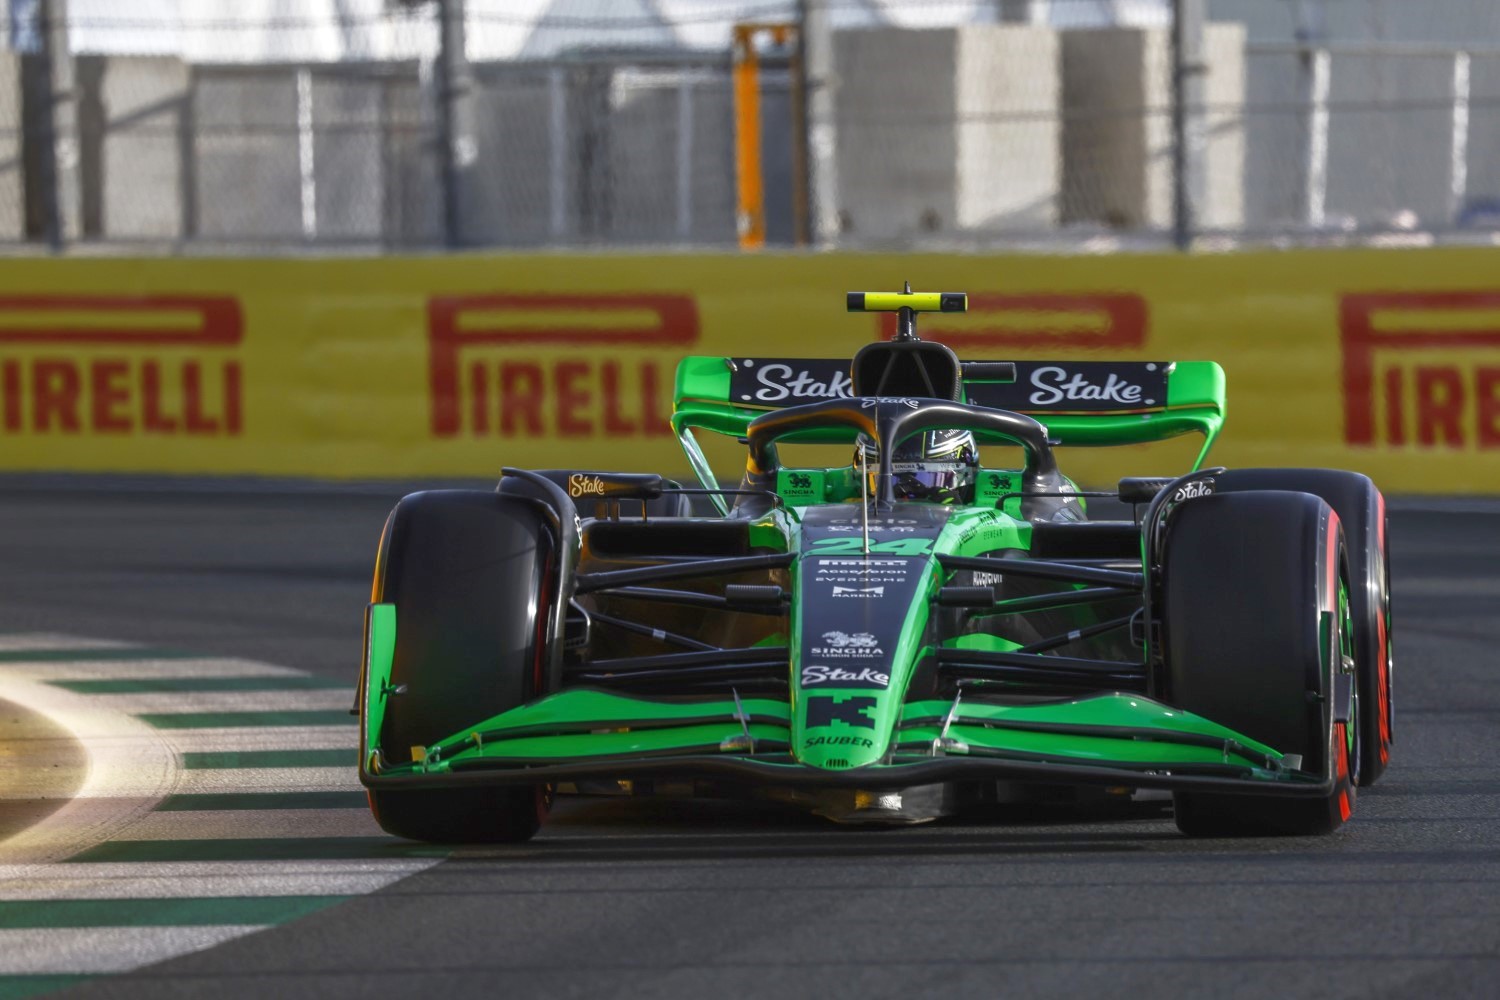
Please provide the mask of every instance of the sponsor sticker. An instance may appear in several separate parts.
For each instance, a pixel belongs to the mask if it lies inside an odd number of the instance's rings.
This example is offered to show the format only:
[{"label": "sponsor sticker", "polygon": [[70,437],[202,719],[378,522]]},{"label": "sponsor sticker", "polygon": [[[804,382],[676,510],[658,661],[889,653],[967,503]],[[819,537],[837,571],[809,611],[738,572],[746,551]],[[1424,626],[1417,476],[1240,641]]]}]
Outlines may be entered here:
[{"label": "sponsor sticker", "polygon": [[867,632],[846,633],[841,631],[823,632],[821,645],[809,647],[809,655],[825,658],[866,659],[880,657],[884,655],[874,634]]},{"label": "sponsor sticker", "polygon": [[921,404],[918,399],[905,397],[862,397],[860,405],[863,409],[873,408],[881,404],[903,405],[912,409],[918,408]]},{"label": "sponsor sticker", "polygon": [[808,748],[822,746],[848,746],[868,748],[873,747],[873,741],[867,737],[853,736],[815,736],[807,739],[803,745]]},{"label": "sponsor sticker", "polygon": [[1214,492],[1213,480],[1209,478],[1192,481],[1184,484],[1175,491],[1172,497],[1174,503],[1194,498],[1210,495]]},{"label": "sponsor sticker", "polygon": [[849,696],[843,697],[819,695],[806,698],[806,728],[822,728],[831,726],[836,722],[855,728],[875,729],[874,720],[865,713],[876,706],[877,698],[873,696]]},{"label": "sponsor sticker", "polygon": [[773,360],[769,359],[735,358],[735,365],[731,377],[731,399],[755,404],[790,405],[824,399],[841,398],[853,395],[848,362],[828,359]]},{"label": "sponsor sticker", "polygon": [[431,435],[436,438],[487,438],[549,442],[562,438],[646,439],[669,436],[673,371],[682,350],[698,340],[700,328],[695,297],[680,293],[587,294],[583,293],[436,295],[428,301],[428,373]]},{"label": "sponsor sticker", "polygon": [[869,667],[855,669],[826,665],[809,665],[802,668],[801,683],[804,687],[820,685],[856,687],[878,687],[883,688],[889,686],[889,673]]},{"label": "sponsor sticker", "polygon": [[130,295],[71,293],[0,296],[0,424],[7,435],[96,436],[106,441],[170,437],[240,438],[246,423],[241,352],[244,330],[242,303],[232,296]]},{"label": "sponsor sticker", "polygon": [[1017,380],[1013,383],[978,383],[967,386],[971,400],[981,405],[1021,411],[1049,410],[1078,411],[1138,410],[1166,406],[1167,377],[1173,365],[1167,362],[1017,362]]},{"label": "sponsor sticker", "polygon": [[870,586],[851,586],[833,585],[832,590],[832,596],[836,598],[851,598],[872,599],[884,597],[884,585]]},{"label": "sponsor sticker", "polygon": [[568,495],[575,498],[590,495],[605,495],[605,483],[599,476],[588,476],[581,474],[573,474],[568,477]]},{"label": "sponsor sticker", "polygon": [[1401,449],[1500,450],[1500,321],[1500,292],[1477,289],[1462,291],[1363,293],[1343,295],[1340,306],[1344,441],[1356,447],[1380,446]]},{"label": "sponsor sticker", "polygon": [[860,583],[869,584],[902,583],[908,578],[907,560],[902,559],[817,559],[814,580],[823,583]]}]

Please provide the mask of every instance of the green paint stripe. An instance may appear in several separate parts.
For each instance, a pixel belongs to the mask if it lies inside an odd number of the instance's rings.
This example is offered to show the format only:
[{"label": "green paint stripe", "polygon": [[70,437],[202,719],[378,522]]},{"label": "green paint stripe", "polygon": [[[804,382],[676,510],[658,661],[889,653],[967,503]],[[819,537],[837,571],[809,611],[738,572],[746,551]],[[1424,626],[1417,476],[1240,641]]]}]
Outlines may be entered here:
[{"label": "green paint stripe", "polygon": [[0,650],[0,662],[44,662],[122,660],[193,659],[206,658],[200,653],[169,649],[142,647],[104,648],[38,649],[26,650]]},{"label": "green paint stripe", "polygon": [[352,860],[419,857],[446,857],[449,852],[444,848],[383,837],[345,837],[339,838],[278,839],[274,838],[134,841],[115,841],[102,844],[69,858],[67,863],[116,862],[324,860]]},{"label": "green paint stripe", "polygon": [[59,990],[98,977],[87,975],[63,974],[39,974],[35,975],[0,975],[0,1000],[20,1000]]},{"label": "green paint stripe", "polygon": [[242,692],[343,689],[352,689],[347,682],[307,675],[282,676],[143,678],[116,678],[87,680],[53,681],[51,685],[81,694],[136,694],[161,693]]},{"label": "green paint stripe", "polygon": [[355,766],[358,758],[357,748],[351,747],[344,749],[231,751],[189,752],[182,754],[184,769],[220,769]]},{"label": "green paint stripe", "polygon": [[294,920],[345,900],[348,896],[282,896],[278,897],[211,897],[177,898],[85,899],[26,901],[10,901],[0,908],[0,929],[47,929],[101,927],[138,927],[278,924]]},{"label": "green paint stripe", "polygon": [[157,806],[155,811],[203,811],[368,808],[368,802],[364,791],[318,791],[310,792],[204,793],[171,795]]},{"label": "green paint stripe", "polygon": [[145,713],[137,717],[157,729],[244,728],[310,726],[354,726],[356,719],[345,710],[299,710],[175,713]]}]

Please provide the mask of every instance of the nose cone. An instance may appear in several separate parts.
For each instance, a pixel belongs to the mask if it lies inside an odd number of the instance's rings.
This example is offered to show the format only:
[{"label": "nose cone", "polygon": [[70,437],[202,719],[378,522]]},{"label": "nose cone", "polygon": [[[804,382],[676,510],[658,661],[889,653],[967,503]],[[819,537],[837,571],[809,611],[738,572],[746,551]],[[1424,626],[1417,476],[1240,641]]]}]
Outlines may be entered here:
[{"label": "nose cone", "polygon": [[886,706],[893,700],[889,691],[864,690],[853,692],[803,693],[797,708],[796,724],[794,728],[794,753],[806,765],[833,770],[853,768],[877,762],[884,753],[892,727],[886,723]]}]

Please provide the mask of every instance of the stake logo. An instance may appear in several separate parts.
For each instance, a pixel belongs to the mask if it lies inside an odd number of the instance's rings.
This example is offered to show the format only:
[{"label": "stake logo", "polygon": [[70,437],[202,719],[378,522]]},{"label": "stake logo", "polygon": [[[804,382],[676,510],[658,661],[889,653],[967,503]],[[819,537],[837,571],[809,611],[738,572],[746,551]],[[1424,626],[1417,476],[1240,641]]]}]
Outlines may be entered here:
[{"label": "stake logo", "polygon": [[846,370],[814,371],[812,367],[795,361],[790,363],[778,361],[757,365],[757,358],[736,360],[736,371],[743,369],[751,375],[751,384],[738,396],[742,401],[756,403],[789,403],[820,399],[847,397],[852,394],[850,377]]},{"label": "stake logo", "polygon": [[242,364],[235,349],[242,343],[244,323],[238,300],[225,296],[75,294],[0,296],[0,425],[6,434],[73,434],[235,437],[243,432]]},{"label": "stake logo", "polygon": [[1063,401],[1087,401],[1115,403],[1123,407],[1155,404],[1156,399],[1144,397],[1142,386],[1130,382],[1116,373],[1110,372],[1103,383],[1092,382],[1083,375],[1058,366],[1044,366],[1031,373],[1031,384],[1037,389],[1027,398],[1030,404],[1040,406],[1051,406]]},{"label": "stake logo", "polygon": [[1345,441],[1354,446],[1424,447],[1500,449],[1500,291],[1454,292],[1356,294],[1343,296],[1340,309]]},{"label": "stake logo", "polygon": [[699,338],[699,320],[693,298],[679,294],[441,295],[428,301],[431,434],[444,439],[462,435],[533,439],[597,437],[627,439],[668,436],[673,372],[679,356]]},{"label": "stake logo", "polygon": [[570,497],[579,498],[588,495],[595,495],[602,496],[605,492],[605,482],[599,477],[580,474],[573,474],[568,477],[568,493]]}]

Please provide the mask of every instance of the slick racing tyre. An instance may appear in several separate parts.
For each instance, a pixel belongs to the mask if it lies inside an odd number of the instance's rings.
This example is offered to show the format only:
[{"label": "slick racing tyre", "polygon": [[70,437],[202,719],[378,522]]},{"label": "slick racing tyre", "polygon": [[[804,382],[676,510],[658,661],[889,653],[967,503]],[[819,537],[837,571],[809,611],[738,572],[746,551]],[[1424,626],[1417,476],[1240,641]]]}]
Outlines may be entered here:
[{"label": "slick racing tyre", "polygon": [[[483,491],[454,490],[417,493],[402,499],[388,519],[379,551],[372,600],[395,605],[396,639],[391,678],[392,687],[405,689],[388,700],[378,744],[391,763],[410,762],[413,748],[423,748],[539,695],[544,686],[546,603],[557,556],[551,529],[530,501]],[[371,790],[369,801],[378,823],[390,834],[411,839],[446,843],[526,841],[536,832],[549,806],[549,789],[539,786]]]},{"label": "slick racing tyre", "polygon": [[1327,794],[1306,799],[1268,794],[1173,793],[1177,826],[1189,836],[1311,835],[1331,832],[1347,819],[1354,804],[1358,752],[1358,692],[1355,684],[1348,559],[1338,515],[1318,497],[1304,493],[1264,491],[1212,495],[1183,502],[1170,516],[1162,573],[1167,701],[1302,760],[1300,769],[1323,775],[1330,786]]},{"label": "slick racing tyre", "polygon": [[1214,477],[1217,492],[1253,490],[1293,490],[1319,496],[1335,510],[1342,522],[1350,560],[1350,589],[1355,655],[1362,708],[1358,783],[1362,786],[1372,785],[1384,772],[1388,763],[1393,739],[1393,678],[1394,662],[1391,629],[1389,545],[1384,497],[1369,478],[1358,473],[1320,469],[1247,469],[1229,471]]}]

